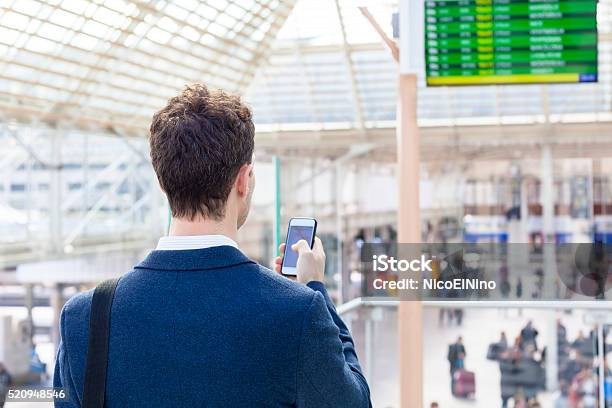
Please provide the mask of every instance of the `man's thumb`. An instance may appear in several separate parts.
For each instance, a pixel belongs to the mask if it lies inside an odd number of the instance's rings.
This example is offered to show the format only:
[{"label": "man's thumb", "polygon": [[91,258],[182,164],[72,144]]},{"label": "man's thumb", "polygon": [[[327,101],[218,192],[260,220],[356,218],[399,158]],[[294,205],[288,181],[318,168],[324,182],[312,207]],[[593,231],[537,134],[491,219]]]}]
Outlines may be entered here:
[{"label": "man's thumb", "polygon": [[307,242],[303,239],[292,245],[291,249],[299,254],[312,250],[310,248],[310,247]]}]

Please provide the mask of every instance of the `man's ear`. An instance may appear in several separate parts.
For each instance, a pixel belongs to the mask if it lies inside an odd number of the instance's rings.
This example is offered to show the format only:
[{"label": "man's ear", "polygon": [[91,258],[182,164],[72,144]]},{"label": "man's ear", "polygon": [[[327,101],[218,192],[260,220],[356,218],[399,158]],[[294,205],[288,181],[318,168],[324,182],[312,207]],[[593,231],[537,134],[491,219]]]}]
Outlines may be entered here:
[{"label": "man's ear", "polygon": [[247,195],[249,192],[249,181],[253,166],[252,164],[245,164],[241,166],[241,167],[238,173],[236,181],[236,190],[239,195]]}]

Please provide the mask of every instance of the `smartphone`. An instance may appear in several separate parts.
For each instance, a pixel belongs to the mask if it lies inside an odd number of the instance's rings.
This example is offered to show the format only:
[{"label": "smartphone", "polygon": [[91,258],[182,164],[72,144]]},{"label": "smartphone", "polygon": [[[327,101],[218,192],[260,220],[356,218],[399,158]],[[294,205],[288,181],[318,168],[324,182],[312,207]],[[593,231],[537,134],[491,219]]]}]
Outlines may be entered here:
[{"label": "smartphone", "polygon": [[288,229],[286,241],[286,245],[283,260],[281,266],[281,274],[289,276],[297,276],[296,266],[298,256],[297,252],[293,251],[291,248],[295,243],[303,239],[309,244],[312,249],[316,233],[317,221],[312,218],[295,217],[290,219]]}]

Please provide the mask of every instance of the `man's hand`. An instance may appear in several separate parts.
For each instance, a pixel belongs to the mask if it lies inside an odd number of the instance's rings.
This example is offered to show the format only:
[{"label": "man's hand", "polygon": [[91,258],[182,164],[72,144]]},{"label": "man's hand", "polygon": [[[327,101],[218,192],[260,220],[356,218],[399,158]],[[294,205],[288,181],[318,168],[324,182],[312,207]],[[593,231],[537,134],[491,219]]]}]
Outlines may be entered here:
[{"label": "man's hand", "polygon": [[[306,284],[312,281],[318,281],[323,282],[324,278],[325,262],[325,255],[321,240],[316,236],[312,250],[305,240],[301,240],[292,246],[292,250],[298,253],[298,258],[296,267],[297,273],[297,281]],[[281,267],[286,245],[283,242],[279,247],[280,256],[275,258],[274,263],[274,268],[277,273],[281,273]],[[288,278],[295,279],[293,276]]]}]

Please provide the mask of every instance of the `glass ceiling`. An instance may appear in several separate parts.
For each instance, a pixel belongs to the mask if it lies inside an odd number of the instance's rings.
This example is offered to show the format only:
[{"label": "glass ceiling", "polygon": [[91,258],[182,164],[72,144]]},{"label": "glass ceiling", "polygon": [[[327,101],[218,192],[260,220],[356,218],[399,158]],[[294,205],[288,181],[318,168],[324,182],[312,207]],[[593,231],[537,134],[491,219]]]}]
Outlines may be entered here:
[{"label": "glass ceiling", "polygon": [[[268,63],[260,66],[246,96],[253,106],[259,131],[271,130],[386,127],[394,125],[396,105],[397,67],[388,50],[383,48],[381,40],[358,10],[358,6],[365,5],[391,36],[391,15],[397,8],[397,0],[376,0],[366,1],[344,0],[304,0],[298,2],[275,42]],[[487,86],[426,88],[422,77],[419,95],[419,119],[421,125],[530,123],[542,121],[542,116],[548,114],[551,121],[586,121],[611,120],[612,100],[612,0],[600,0],[598,7],[598,21],[600,37],[599,66],[599,83],[587,84]]]},{"label": "glass ceiling", "polygon": [[[152,113],[187,83],[197,81],[245,94],[254,109],[258,129],[363,128],[393,126],[395,118],[397,67],[377,35],[357,8],[365,5],[390,35],[392,15],[397,9],[397,0],[145,0],[0,0],[0,114],[6,119],[18,119],[68,127],[95,127],[142,135],[146,133]],[[426,88],[421,83],[419,113],[422,125],[495,123],[532,123],[548,112],[556,120],[609,120],[612,106],[612,0],[600,0],[598,15],[600,35],[600,80],[599,84],[464,87],[458,88]]]},{"label": "glass ceiling", "polygon": [[79,121],[87,117],[108,125],[133,126],[140,129],[146,128],[153,112],[188,82],[200,81],[240,93],[248,86],[257,66],[293,8],[294,0],[165,0],[153,1],[95,0],[1,0],[0,5],[0,108],[9,117],[28,116],[45,120],[65,119]]}]

